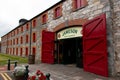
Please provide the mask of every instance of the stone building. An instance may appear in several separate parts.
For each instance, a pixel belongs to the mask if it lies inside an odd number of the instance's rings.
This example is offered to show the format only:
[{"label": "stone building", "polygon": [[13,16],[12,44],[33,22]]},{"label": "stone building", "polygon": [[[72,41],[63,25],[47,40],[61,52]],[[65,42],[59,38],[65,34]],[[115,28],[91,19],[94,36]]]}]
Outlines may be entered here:
[{"label": "stone building", "polygon": [[23,24],[18,26],[14,29],[3,36],[2,37],[1,41],[2,45],[2,53],[6,53],[8,54],[22,56],[35,55],[35,62],[38,63],[43,62],[41,63],[45,63],[54,64],[52,63],[61,64],[76,64],[76,66],[82,68],[86,71],[98,74],[98,75],[109,76],[119,76],[120,70],[120,27],[120,0],[61,0],[61,1],[31,19]]}]

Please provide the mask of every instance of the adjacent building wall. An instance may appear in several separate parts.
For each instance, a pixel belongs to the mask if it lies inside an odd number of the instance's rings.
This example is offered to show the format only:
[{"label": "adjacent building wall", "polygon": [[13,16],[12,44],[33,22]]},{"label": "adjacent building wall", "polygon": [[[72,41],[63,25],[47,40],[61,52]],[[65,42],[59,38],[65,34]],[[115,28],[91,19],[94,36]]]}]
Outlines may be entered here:
[{"label": "adjacent building wall", "polygon": [[114,41],[113,39],[114,45],[114,51],[115,49],[113,56],[114,54],[115,68],[115,74],[116,72],[117,76],[120,76],[120,0],[110,0],[112,5],[111,4],[112,12],[112,21],[113,29],[112,27],[113,35]]}]

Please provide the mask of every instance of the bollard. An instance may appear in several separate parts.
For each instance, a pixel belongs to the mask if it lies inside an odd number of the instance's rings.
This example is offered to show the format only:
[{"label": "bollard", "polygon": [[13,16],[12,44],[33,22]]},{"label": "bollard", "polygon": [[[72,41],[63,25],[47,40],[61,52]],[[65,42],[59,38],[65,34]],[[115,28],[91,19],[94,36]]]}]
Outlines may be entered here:
[{"label": "bollard", "polygon": [[8,59],[8,70],[10,70],[10,59]]},{"label": "bollard", "polygon": [[24,67],[26,68],[25,71],[25,79],[23,80],[28,80],[28,75],[29,71],[28,67],[30,67],[28,65]]},{"label": "bollard", "polygon": [[50,73],[47,73],[46,76],[46,80],[50,80]]},{"label": "bollard", "polygon": [[17,61],[15,61],[14,65],[14,69],[17,65]]}]

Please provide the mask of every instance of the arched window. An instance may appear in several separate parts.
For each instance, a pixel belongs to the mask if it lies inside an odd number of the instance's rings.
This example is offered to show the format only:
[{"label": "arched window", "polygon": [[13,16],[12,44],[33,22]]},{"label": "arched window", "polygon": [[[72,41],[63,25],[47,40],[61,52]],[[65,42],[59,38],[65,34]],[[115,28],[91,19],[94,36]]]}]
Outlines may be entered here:
[{"label": "arched window", "polygon": [[16,55],[18,55],[18,48],[16,48]]},{"label": "arched window", "polygon": [[20,48],[20,56],[22,56],[22,48]]},{"label": "arched window", "polygon": [[23,37],[21,37],[21,45],[23,42]]},{"label": "arched window", "polygon": [[27,22],[26,26],[26,30],[29,30],[29,24]]},{"label": "arched window", "polygon": [[47,22],[47,15],[45,13],[42,17],[42,22],[43,24]]},{"label": "arched window", "polygon": [[32,54],[35,55],[36,53],[36,48],[34,46],[32,49]]},{"label": "arched window", "polygon": [[21,32],[23,32],[23,25],[21,28]]},{"label": "arched window", "polygon": [[56,18],[57,18],[61,16],[61,7],[57,7],[56,9],[55,7],[54,16]]},{"label": "arched window", "polygon": [[16,44],[18,44],[18,37],[16,40]]},{"label": "arched window", "polygon": [[73,10],[75,10],[86,6],[87,4],[87,0],[73,0]]},{"label": "arched window", "polygon": [[32,26],[35,27],[36,27],[36,20],[34,19],[32,23]]},{"label": "arched window", "polygon": [[28,43],[28,39],[29,39],[28,35],[26,35],[26,43]]},{"label": "arched window", "polygon": [[26,51],[25,55],[28,56],[28,47],[26,47]]},{"label": "arched window", "polygon": [[36,42],[36,33],[33,33],[33,42]]},{"label": "arched window", "polygon": [[13,54],[14,56],[14,52],[15,52],[13,47]]}]

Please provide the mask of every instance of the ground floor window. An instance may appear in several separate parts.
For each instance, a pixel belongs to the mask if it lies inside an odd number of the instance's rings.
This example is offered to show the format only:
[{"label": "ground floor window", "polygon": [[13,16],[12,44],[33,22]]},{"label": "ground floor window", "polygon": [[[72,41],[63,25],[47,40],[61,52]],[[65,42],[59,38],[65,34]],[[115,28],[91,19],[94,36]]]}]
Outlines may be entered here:
[{"label": "ground floor window", "polygon": [[20,56],[22,56],[22,48],[20,48]]},{"label": "ground floor window", "polygon": [[26,54],[24,55],[28,56],[28,47],[26,47]]},{"label": "ground floor window", "polygon": [[36,48],[34,46],[32,49],[32,54],[35,55],[36,53]]}]

